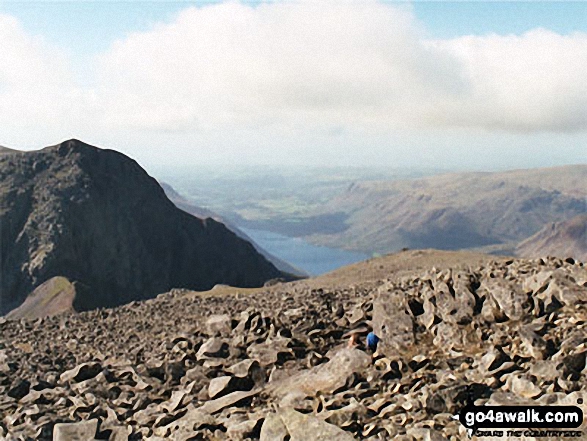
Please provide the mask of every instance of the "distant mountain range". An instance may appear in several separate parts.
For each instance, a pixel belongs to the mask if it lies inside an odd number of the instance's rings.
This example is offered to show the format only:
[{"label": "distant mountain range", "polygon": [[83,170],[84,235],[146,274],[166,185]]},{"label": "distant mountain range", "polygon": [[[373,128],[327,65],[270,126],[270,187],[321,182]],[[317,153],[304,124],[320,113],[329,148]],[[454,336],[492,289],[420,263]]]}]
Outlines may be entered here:
[{"label": "distant mountain range", "polygon": [[518,244],[551,223],[564,221],[587,212],[587,165],[577,165],[551,168],[491,173],[471,173],[449,174],[414,180],[363,182],[352,185],[343,193],[326,204],[317,214],[343,216],[338,233],[309,235],[305,238],[319,244],[369,252],[387,253],[405,248],[432,248],[448,250],[465,249],[477,249],[507,253],[515,253]]},{"label": "distant mountain range", "polygon": [[[288,277],[255,250],[253,246],[213,219],[199,219],[177,208],[166,196],[160,185],[133,160],[116,151],[99,149],[74,139],[34,152],[19,152],[4,148],[0,157],[0,315],[20,305],[34,289],[41,288],[46,299],[55,297],[55,290],[70,293],[71,283],[75,288],[73,306],[77,311],[121,304],[140,299],[147,299],[174,288],[206,290],[219,283],[245,287],[260,286],[270,279]],[[39,286],[59,276],[43,288]]]}]

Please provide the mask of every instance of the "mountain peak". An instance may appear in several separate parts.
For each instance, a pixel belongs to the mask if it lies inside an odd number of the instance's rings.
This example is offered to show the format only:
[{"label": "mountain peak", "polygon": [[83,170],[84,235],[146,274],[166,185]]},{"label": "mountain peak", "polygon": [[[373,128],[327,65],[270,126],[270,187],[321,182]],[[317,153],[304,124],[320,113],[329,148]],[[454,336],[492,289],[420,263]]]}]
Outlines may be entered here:
[{"label": "mountain peak", "polygon": [[72,138],[73,139],[66,140],[60,143],[53,146],[47,147],[43,150],[51,151],[55,151],[61,156],[65,156],[70,153],[79,153],[96,152],[102,150],[102,149],[86,143],[78,139]]},{"label": "mountain peak", "polygon": [[173,288],[208,289],[219,283],[245,287],[260,286],[269,279],[283,277],[282,273],[257,252],[250,243],[239,238],[222,224],[211,220],[205,222],[182,211],[173,205],[157,182],[132,159],[116,151],[97,148],[72,138],[54,146],[13,156],[0,156],[0,240],[0,259],[2,275],[0,290],[0,315],[18,306],[34,289],[53,277],[64,277],[76,285],[75,310],[83,310],[122,304],[133,300],[149,298]]}]

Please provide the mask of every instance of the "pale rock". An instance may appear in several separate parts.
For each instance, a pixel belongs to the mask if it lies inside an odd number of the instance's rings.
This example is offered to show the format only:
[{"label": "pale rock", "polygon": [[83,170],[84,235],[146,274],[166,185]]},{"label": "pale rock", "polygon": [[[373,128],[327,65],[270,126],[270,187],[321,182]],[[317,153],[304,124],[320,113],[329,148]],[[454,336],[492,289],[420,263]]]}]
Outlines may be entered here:
[{"label": "pale rock", "polygon": [[55,424],[53,431],[53,441],[91,441],[95,439],[98,423],[97,419],[86,421],[75,423],[61,423]]}]

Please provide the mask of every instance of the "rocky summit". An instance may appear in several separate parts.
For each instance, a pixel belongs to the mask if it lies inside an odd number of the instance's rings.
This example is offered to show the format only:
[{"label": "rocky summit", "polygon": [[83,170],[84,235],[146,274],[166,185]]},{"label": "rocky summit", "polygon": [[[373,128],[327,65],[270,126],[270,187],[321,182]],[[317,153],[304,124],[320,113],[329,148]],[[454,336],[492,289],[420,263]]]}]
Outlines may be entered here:
[{"label": "rocky summit", "polygon": [[[389,273],[387,277],[323,284],[317,279],[279,284],[253,291],[236,289],[221,296],[175,289],[154,299],[113,308],[28,320],[5,320],[0,323],[0,440],[181,440],[344,441],[348,440],[457,441],[468,439],[467,430],[453,417],[465,404],[520,404],[579,405],[587,414],[587,269],[574,259],[492,260],[469,265],[466,254],[462,264],[443,265],[439,254],[428,253],[428,260],[438,259],[438,265],[417,271]],[[381,339],[376,353],[366,352],[364,334],[372,328]],[[385,260],[375,259],[362,265],[383,268]],[[349,335],[360,334],[357,345],[349,344]],[[583,422],[583,439],[587,433]]]},{"label": "rocky summit", "polygon": [[[263,285],[265,281],[285,276],[254,249],[250,243],[238,237],[222,224],[212,219],[199,219],[180,210],[168,199],[160,185],[133,160],[118,152],[96,148],[74,139],[55,146],[32,152],[5,151],[0,156],[0,316],[20,306],[31,293],[28,304],[15,313],[16,317],[36,316],[68,309],[82,310],[123,304],[135,300],[150,298],[174,288],[208,289],[219,283],[247,287]],[[49,311],[43,311],[44,302],[52,303]]]}]

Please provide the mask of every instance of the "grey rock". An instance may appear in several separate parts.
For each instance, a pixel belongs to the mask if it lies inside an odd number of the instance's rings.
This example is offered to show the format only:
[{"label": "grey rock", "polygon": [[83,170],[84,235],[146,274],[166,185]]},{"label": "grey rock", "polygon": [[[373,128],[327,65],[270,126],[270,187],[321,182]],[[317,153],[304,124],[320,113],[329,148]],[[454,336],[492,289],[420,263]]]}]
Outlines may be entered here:
[{"label": "grey rock", "polygon": [[234,391],[234,389],[236,382],[234,377],[226,376],[221,376],[211,380],[208,389],[208,393],[209,397],[213,399],[227,394]]},{"label": "grey rock", "polygon": [[75,423],[59,423],[54,426],[54,430],[53,441],[91,441],[95,439],[98,423],[97,419],[86,421]]},{"label": "grey rock", "polygon": [[266,379],[266,375],[265,371],[256,360],[247,359],[233,365],[226,369],[226,371],[234,376],[234,377],[242,379],[250,379],[256,386],[260,386],[264,383]]},{"label": "grey rock", "polygon": [[214,315],[208,318],[206,322],[206,326],[208,334],[213,336],[220,335],[229,335],[232,330],[232,326],[231,319],[230,315],[226,314],[220,315]]},{"label": "grey rock", "polygon": [[290,436],[291,441],[306,441],[310,439],[314,441],[351,441],[355,439],[352,435],[333,425],[325,422],[311,415],[306,415],[291,409],[282,409],[278,414],[286,428]]},{"label": "grey rock", "polygon": [[[270,290],[227,297],[199,296],[179,290],[123,307],[28,321],[6,321],[0,325],[0,361],[6,368],[0,372],[0,431],[5,439],[51,439],[54,421],[76,421],[99,417],[100,438],[108,430],[119,439],[167,440],[206,439],[222,441],[245,439],[281,440],[349,437],[370,440],[462,440],[468,435],[452,416],[466,404],[575,404],[584,397],[587,316],[584,303],[558,300],[557,310],[546,312],[547,298],[540,298],[549,285],[543,284],[536,292],[523,288],[530,305],[518,319],[511,320],[489,291],[479,288],[485,282],[524,285],[524,279],[548,270],[577,287],[579,294],[587,295],[587,269],[578,264],[550,258],[539,261],[500,260],[470,269],[436,270],[348,287],[308,288],[314,280],[292,285],[277,285]],[[403,298],[400,304],[410,319],[413,344],[395,346],[396,350],[388,355],[367,353],[357,347],[348,348],[349,321],[337,319],[337,304],[347,311],[362,311],[358,326],[370,326],[377,311],[387,317],[389,312],[375,303],[386,293]],[[229,317],[240,325],[221,338],[208,338],[205,326],[211,312]],[[30,381],[29,392],[18,401],[7,394],[20,381]],[[484,317],[481,305],[493,301],[491,321]],[[453,311],[460,294],[464,299],[463,313]],[[80,367],[94,363],[100,365],[86,376]],[[292,412],[289,427],[282,417]]]},{"label": "grey rock", "polygon": [[65,372],[60,376],[60,383],[75,382],[81,382],[95,377],[102,371],[102,367],[100,363],[94,362],[88,363],[83,363],[77,366],[73,369]]},{"label": "grey rock", "polygon": [[288,431],[283,421],[279,415],[274,413],[270,413],[272,414],[267,415],[261,428],[260,437],[260,441],[286,441],[290,436]]},{"label": "grey rock", "polygon": [[198,360],[202,360],[208,358],[213,358],[220,357],[226,355],[228,349],[228,345],[220,338],[214,337],[207,340],[199,349],[196,355]]},{"label": "grey rock", "polygon": [[400,291],[392,291],[390,292],[383,288],[374,302],[373,307],[373,329],[376,335],[380,337],[381,341],[378,347],[378,351],[388,356],[395,356],[397,353],[406,351],[413,348],[415,341],[413,320],[408,311],[407,301],[405,295]]},{"label": "grey rock", "polygon": [[369,356],[364,352],[358,349],[350,349],[346,348],[335,352],[327,363],[315,367],[307,371],[301,372],[291,377],[283,379],[270,387],[270,391],[274,395],[282,397],[293,392],[301,393],[307,396],[313,396],[320,392],[331,392],[345,385],[348,378],[355,373],[359,373],[365,370],[369,366],[371,361]]},{"label": "grey rock", "polygon": [[205,402],[202,406],[197,409],[202,412],[210,414],[214,414],[228,407],[234,406],[241,402],[249,400],[252,397],[258,394],[261,390],[258,389],[250,391],[236,391],[219,398]]}]

